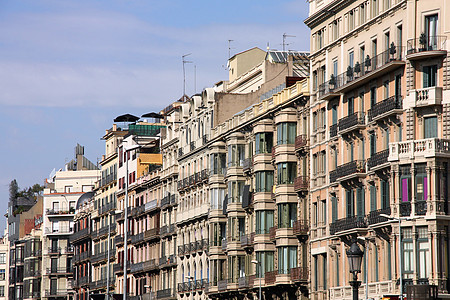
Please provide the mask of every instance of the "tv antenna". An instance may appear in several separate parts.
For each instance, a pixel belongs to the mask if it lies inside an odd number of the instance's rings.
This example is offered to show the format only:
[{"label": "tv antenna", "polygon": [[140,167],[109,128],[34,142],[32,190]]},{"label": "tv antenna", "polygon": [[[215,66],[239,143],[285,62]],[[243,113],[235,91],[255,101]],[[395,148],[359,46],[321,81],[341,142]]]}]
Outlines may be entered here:
[{"label": "tv antenna", "polygon": [[231,42],[235,41],[231,39],[228,39],[228,58],[232,57],[231,56],[231,49],[235,49],[231,47]]},{"label": "tv antenna", "polygon": [[289,37],[297,37],[293,35],[289,35],[285,33],[283,35],[283,39],[282,48],[284,52],[287,45],[290,45],[286,43],[286,38]]},{"label": "tv antenna", "polygon": [[183,99],[186,94],[186,81],[185,68],[185,64],[188,63],[192,63],[192,61],[189,61],[185,60],[186,57],[192,54],[193,53],[188,53],[190,54],[186,54],[182,56],[183,73]]}]

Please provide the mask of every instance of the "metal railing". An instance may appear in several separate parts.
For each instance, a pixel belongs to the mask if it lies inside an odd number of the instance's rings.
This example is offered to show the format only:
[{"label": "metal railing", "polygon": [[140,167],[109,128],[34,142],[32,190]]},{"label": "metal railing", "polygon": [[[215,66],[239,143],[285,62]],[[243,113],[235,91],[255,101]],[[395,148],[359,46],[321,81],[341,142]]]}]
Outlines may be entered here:
[{"label": "metal railing", "polygon": [[368,225],[371,225],[383,222],[389,221],[390,220],[385,217],[379,216],[382,214],[390,215],[391,213],[391,208],[389,207],[385,208],[376,210],[370,212],[367,217]]},{"label": "metal railing", "polygon": [[381,165],[388,162],[389,153],[389,149],[384,149],[386,150],[383,150],[371,155],[367,162],[368,169]]},{"label": "metal railing", "polygon": [[340,132],[342,131],[351,129],[353,127],[360,125],[365,125],[365,116],[364,112],[360,111],[361,112],[356,112],[345,117],[339,120],[338,125],[338,131]]},{"label": "metal railing", "polygon": [[307,220],[299,219],[297,220],[295,220],[293,226],[293,233],[297,236],[304,235],[308,235],[309,229],[308,221]]},{"label": "metal railing", "polygon": [[427,201],[421,200],[416,200],[415,205],[415,214],[418,215],[426,215],[427,209]]},{"label": "metal railing", "polygon": [[411,202],[407,201],[409,202],[404,202],[399,204],[400,214],[400,216],[410,216],[411,214]]},{"label": "metal railing", "polygon": [[438,35],[432,36],[425,36],[427,35],[418,38],[407,40],[407,55],[421,52],[445,50],[445,45],[447,37]]},{"label": "metal railing", "polygon": [[305,176],[299,176],[294,179],[294,189],[296,192],[303,191],[307,191],[309,187],[309,177]]},{"label": "metal railing", "polygon": [[375,118],[379,116],[393,111],[398,109],[402,109],[402,103],[401,96],[393,96],[375,104],[372,108],[368,110],[368,117],[369,121],[371,121]]},{"label": "metal railing", "polygon": [[403,47],[394,46],[387,50],[371,58],[367,55],[363,62],[356,62],[353,67],[349,66],[345,72],[331,78],[326,82],[319,85],[319,97],[332,93],[336,90],[358,79],[367,75],[376,70],[381,68],[386,65],[394,61],[402,61],[402,55]]},{"label": "metal railing", "polygon": [[330,181],[331,183],[336,181],[340,178],[354,174],[363,173],[365,173],[365,161],[363,160],[356,160],[339,166],[334,170],[330,172]]},{"label": "metal railing", "polygon": [[336,137],[337,136],[338,128],[338,124],[334,124],[330,126],[330,138]]},{"label": "metal railing", "polygon": [[368,226],[365,217],[361,216],[354,216],[346,218],[340,219],[339,219],[334,222],[330,224],[330,234],[335,234],[338,232],[354,229],[365,228]]}]

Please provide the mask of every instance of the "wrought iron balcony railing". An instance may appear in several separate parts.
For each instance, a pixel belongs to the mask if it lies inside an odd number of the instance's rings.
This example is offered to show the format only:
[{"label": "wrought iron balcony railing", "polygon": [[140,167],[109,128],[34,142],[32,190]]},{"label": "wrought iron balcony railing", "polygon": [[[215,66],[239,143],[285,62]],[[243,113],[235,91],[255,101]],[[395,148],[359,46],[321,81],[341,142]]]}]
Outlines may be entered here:
[{"label": "wrought iron balcony railing", "polygon": [[391,208],[389,207],[385,208],[376,210],[370,212],[367,217],[368,223],[368,225],[372,225],[383,222],[389,221],[390,220],[385,217],[379,216],[382,214],[390,215],[391,213]]},{"label": "wrought iron balcony railing", "polygon": [[374,120],[381,116],[386,115],[390,113],[395,113],[395,110],[399,110],[402,109],[402,100],[401,96],[392,96],[380,102],[375,104],[368,112],[368,116],[369,122]]},{"label": "wrought iron balcony railing", "polygon": [[373,167],[379,166],[383,164],[388,163],[389,151],[389,149],[385,149],[374,154],[368,159],[367,163],[368,169],[375,168]]},{"label": "wrought iron balcony railing", "polygon": [[355,229],[367,228],[367,222],[364,216],[353,216],[347,218],[339,219],[334,222],[330,224],[330,234],[335,234],[339,232],[348,230]]},{"label": "wrought iron balcony railing", "polygon": [[349,131],[360,126],[366,125],[365,124],[365,116],[364,112],[356,112],[354,113],[349,115],[339,120],[338,125],[338,131],[340,132]]}]

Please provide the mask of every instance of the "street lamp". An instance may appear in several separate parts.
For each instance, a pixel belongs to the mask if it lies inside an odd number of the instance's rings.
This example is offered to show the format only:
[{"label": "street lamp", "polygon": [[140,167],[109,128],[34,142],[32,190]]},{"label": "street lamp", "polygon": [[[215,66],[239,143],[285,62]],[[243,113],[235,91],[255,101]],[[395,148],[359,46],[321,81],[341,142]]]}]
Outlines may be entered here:
[{"label": "street lamp", "polygon": [[402,268],[403,268],[402,264],[401,241],[401,221],[404,220],[412,220],[421,218],[423,217],[395,217],[385,214],[380,214],[380,217],[382,217],[386,218],[390,220],[398,221],[399,227],[398,248],[398,259],[399,271],[399,275],[400,293],[399,300],[403,300],[403,276],[402,272],[403,272]]},{"label": "street lamp", "polygon": [[366,282],[365,289],[365,300],[368,300],[368,264],[369,266],[368,260],[369,262],[368,247],[369,241],[374,241],[374,239],[372,238],[361,237],[357,237],[358,240],[360,240],[364,241],[364,252],[366,253],[365,258],[365,284]]},{"label": "street lamp", "polygon": [[252,260],[251,263],[255,264],[257,266],[259,265],[260,266],[259,283],[259,298],[257,299],[261,300],[261,279],[262,275],[261,264],[258,260]]},{"label": "street lamp", "polygon": [[150,298],[149,296],[150,300],[152,300],[151,287],[151,285],[144,285],[144,286],[146,292],[148,288],[150,291]]},{"label": "street lamp", "polygon": [[[186,279],[191,280],[192,280],[193,282],[194,277],[189,275],[184,277],[186,277]],[[191,283],[192,287],[192,299],[194,299],[194,294],[193,296],[194,289],[194,285],[192,281],[192,285]]]},{"label": "street lamp", "polygon": [[357,280],[357,274],[361,272],[361,264],[364,253],[359,247],[356,241],[357,240],[354,240],[351,246],[346,252],[348,258],[349,264],[349,270],[353,275],[353,279],[349,282],[352,287],[353,293],[353,300],[358,300],[358,290],[362,282]]},{"label": "street lamp", "polygon": [[[128,253],[127,249],[128,245],[127,241],[128,235],[128,184],[129,186],[128,161],[127,152],[140,148],[140,147],[141,146],[136,144],[127,148],[124,147],[124,151],[126,159],[126,173],[125,190],[124,213],[124,260],[123,258],[124,266],[123,271],[124,275],[123,284],[123,300],[127,300],[127,253]],[[126,142],[128,141],[124,141],[122,142]]]},{"label": "street lamp", "polygon": [[107,287],[106,296],[107,300],[111,299],[110,298],[110,289],[109,291],[110,285],[110,248],[111,228],[111,216],[117,214],[121,213],[121,211],[119,210],[115,210],[114,212],[110,211],[108,215],[109,215],[108,235],[108,239],[107,248],[108,248],[107,255]]}]

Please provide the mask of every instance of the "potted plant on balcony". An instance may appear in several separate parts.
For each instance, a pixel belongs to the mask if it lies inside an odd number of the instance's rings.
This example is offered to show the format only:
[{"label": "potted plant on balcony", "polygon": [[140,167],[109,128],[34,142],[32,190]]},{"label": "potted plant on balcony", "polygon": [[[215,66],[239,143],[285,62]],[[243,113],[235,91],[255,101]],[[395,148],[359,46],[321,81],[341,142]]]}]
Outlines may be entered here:
[{"label": "potted plant on balcony", "polygon": [[[334,88],[336,83],[336,79],[334,75],[335,74],[331,74],[329,82],[330,87],[331,86],[333,86],[333,90]],[[330,88],[331,90],[331,87]]]},{"label": "potted plant on balcony", "polygon": [[371,65],[371,60],[369,55],[367,55],[365,60],[365,64],[364,62],[366,68],[366,72],[370,71],[368,70]]},{"label": "potted plant on balcony", "polygon": [[[359,74],[361,71],[361,67],[359,62],[356,62],[354,67],[353,69],[354,73]],[[355,77],[357,77],[356,74]]]},{"label": "potted plant on balcony", "polygon": [[348,66],[346,72],[347,78],[348,76],[348,81],[351,81],[353,78],[353,72],[354,72],[352,67],[350,66]]},{"label": "potted plant on balcony", "polygon": [[392,42],[389,49],[389,53],[391,56],[391,61],[395,59],[394,56],[396,53],[396,48],[394,42]]},{"label": "potted plant on balcony", "polygon": [[426,50],[427,38],[426,34],[422,32],[419,38],[419,44],[422,46],[419,48],[419,52],[425,51]]}]

